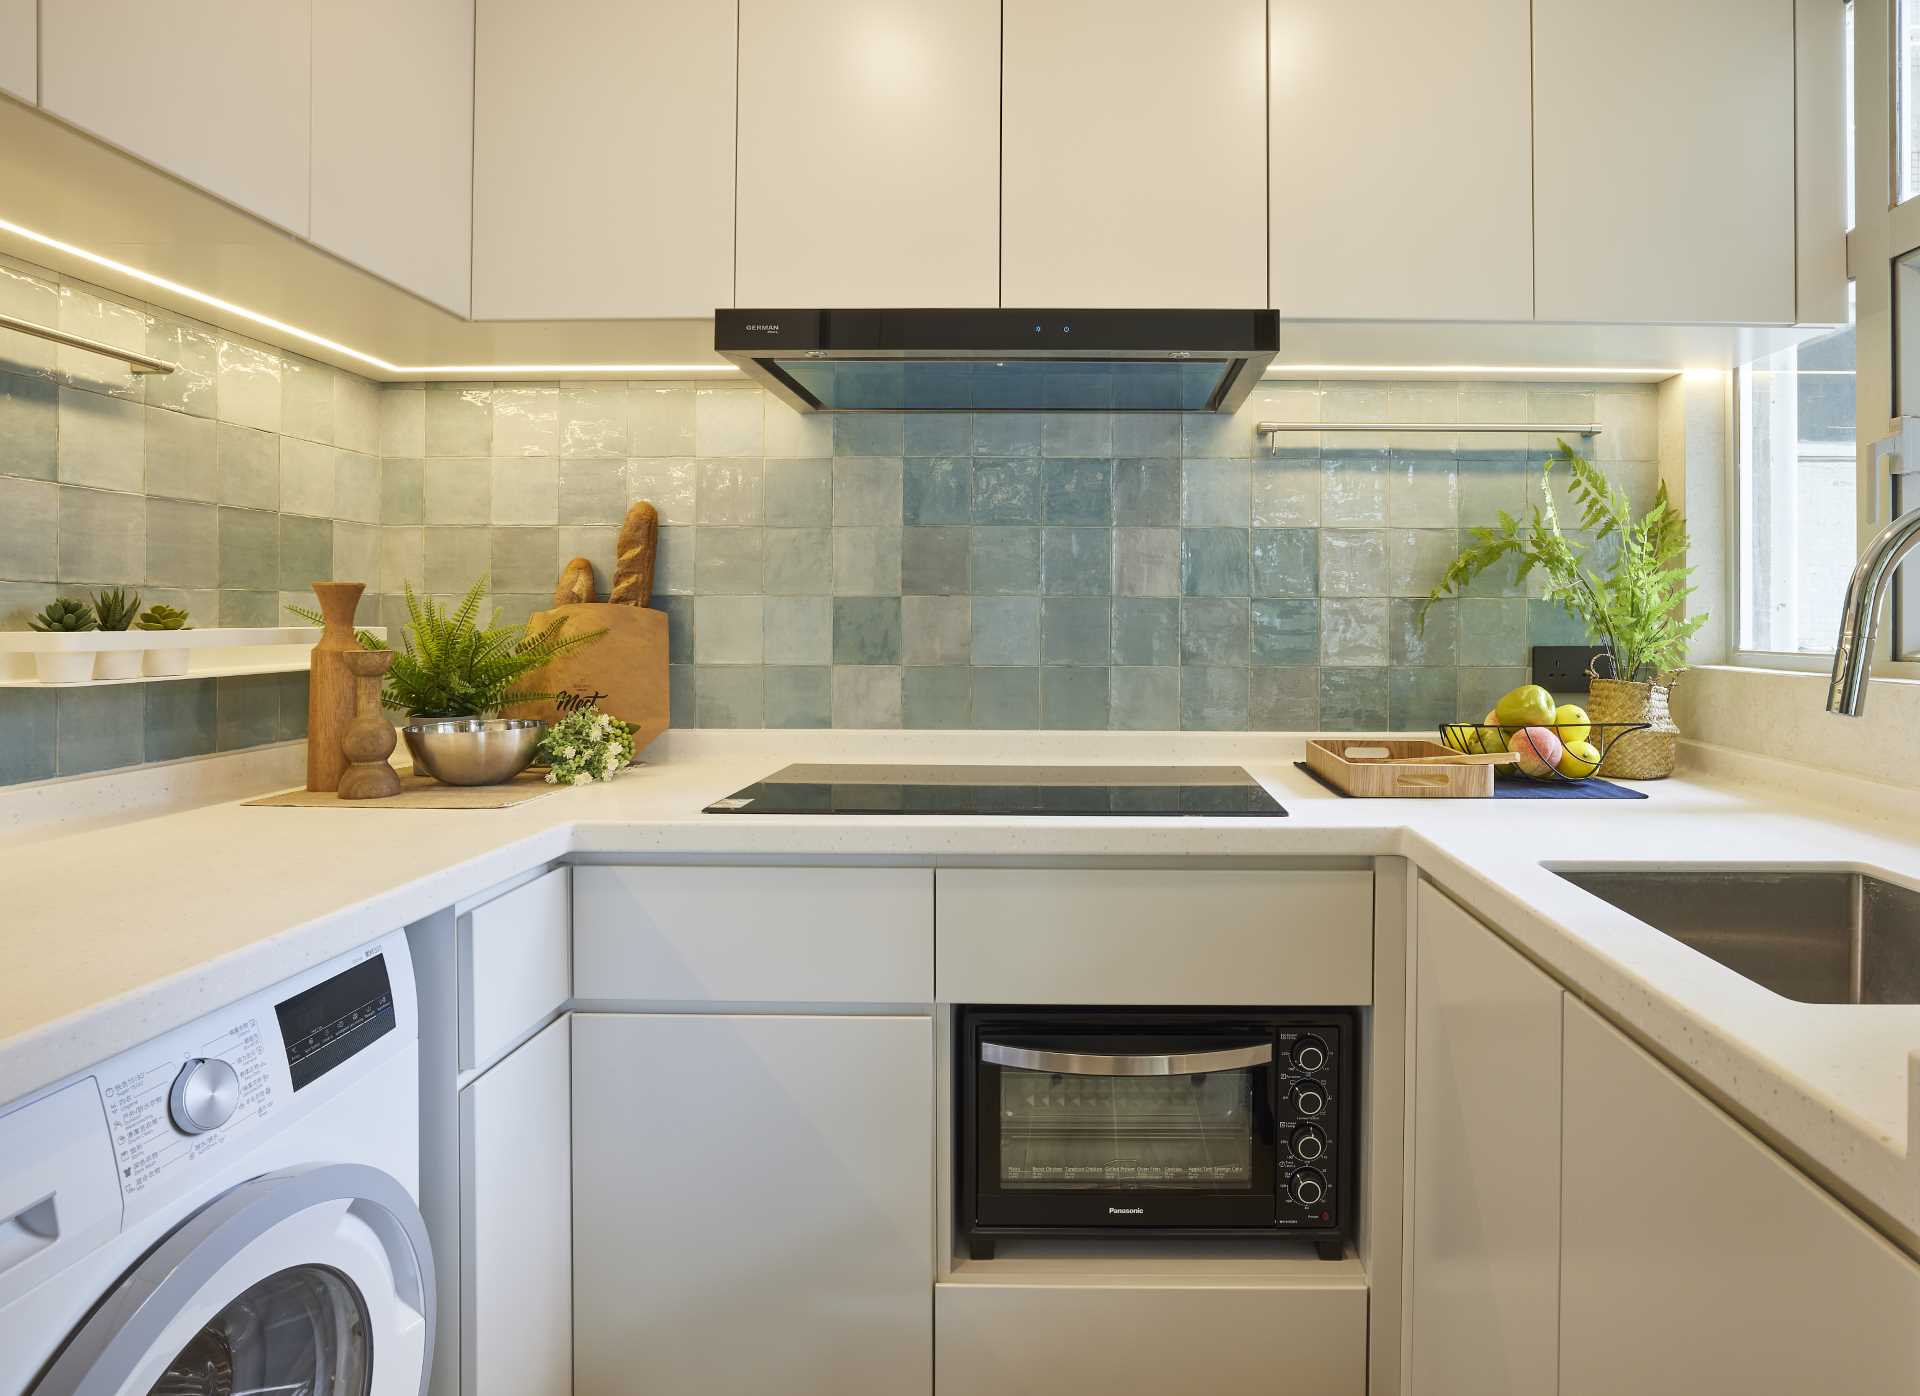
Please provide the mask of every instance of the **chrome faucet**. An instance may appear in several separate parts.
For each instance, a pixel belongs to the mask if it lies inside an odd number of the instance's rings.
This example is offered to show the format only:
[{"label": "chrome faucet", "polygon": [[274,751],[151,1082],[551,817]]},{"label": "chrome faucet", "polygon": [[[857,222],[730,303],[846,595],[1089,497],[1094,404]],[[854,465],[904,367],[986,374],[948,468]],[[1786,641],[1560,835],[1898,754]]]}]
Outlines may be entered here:
[{"label": "chrome faucet", "polygon": [[1874,627],[1880,604],[1900,563],[1920,541],[1920,507],[1895,518],[1874,537],[1852,574],[1841,618],[1827,706],[1828,711],[1852,717],[1862,715],[1872,657]]}]

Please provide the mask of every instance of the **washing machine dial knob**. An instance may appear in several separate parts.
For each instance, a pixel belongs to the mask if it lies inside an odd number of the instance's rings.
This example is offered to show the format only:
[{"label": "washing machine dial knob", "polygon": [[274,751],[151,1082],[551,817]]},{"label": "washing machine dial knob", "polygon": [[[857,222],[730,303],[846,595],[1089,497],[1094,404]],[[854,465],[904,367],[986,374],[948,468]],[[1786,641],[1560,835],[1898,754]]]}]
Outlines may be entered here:
[{"label": "washing machine dial knob", "polygon": [[218,1057],[188,1060],[173,1082],[169,1099],[171,1120],[184,1134],[195,1135],[218,1129],[232,1117],[239,1103],[240,1085],[235,1068]]}]

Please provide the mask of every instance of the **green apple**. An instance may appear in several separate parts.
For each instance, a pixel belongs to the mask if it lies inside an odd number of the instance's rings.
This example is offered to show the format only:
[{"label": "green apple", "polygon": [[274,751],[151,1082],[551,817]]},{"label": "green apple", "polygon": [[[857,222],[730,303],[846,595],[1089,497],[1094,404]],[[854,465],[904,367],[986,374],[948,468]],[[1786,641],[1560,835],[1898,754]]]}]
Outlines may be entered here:
[{"label": "green apple", "polygon": [[1538,685],[1525,685],[1509,692],[1495,706],[1495,718],[1503,727],[1520,728],[1551,725],[1555,721],[1556,703],[1550,692]]}]

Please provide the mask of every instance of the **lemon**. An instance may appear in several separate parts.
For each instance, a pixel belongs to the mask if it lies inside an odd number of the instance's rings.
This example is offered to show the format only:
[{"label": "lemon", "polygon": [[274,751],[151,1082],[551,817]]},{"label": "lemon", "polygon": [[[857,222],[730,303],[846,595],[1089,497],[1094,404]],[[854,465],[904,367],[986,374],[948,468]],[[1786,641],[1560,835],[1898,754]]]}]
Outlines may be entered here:
[{"label": "lemon", "polygon": [[1586,742],[1591,734],[1591,720],[1585,709],[1573,704],[1562,704],[1555,711],[1552,722],[1562,739],[1569,744]]},{"label": "lemon", "polygon": [[1572,779],[1583,779],[1593,775],[1601,762],[1601,753],[1592,742],[1585,740],[1570,740],[1565,743],[1565,750],[1555,767],[1560,774]]}]

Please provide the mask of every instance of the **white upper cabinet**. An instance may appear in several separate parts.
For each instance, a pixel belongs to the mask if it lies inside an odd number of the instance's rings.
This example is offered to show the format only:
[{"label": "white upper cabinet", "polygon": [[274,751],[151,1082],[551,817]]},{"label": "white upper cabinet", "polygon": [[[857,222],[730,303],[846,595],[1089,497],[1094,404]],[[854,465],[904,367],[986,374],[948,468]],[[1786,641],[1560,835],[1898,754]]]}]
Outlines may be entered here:
[{"label": "white upper cabinet", "polygon": [[[536,6],[514,0],[478,0],[474,130],[473,313],[479,320],[702,317],[733,303],[736,30],[734,5],[701,0],[557,0]],[[797,185],[821,179],[812,151],[780,145]],[[803,25],[814,6],[792,6],[791,23]],[[788,102],[813,102],[832,93],[828,87]],[[803,59],[791,77],[814,77]]]},{"label": "white upper cabinet", "polygon": [[37,0],[0,0],[0,90],[30,103],[37,99]]},{"label": "white upper cabinet", "polygon": [[735,304],[745,307],[973,307],[999,304],[1000,2],[992,0],[740,0],[738,222]]},{"label": "white upper cabinet", "polygon": [[1269,133],[1272,302],[1287,318],[1525,320],[1534,315],[1528,0],[1369,0],[1365,3],[1271,0]]},{"label": "white upper cabinet", "polygon": [[309,148],[311,97],[310,5],[307,0],[199,0],[191,6],[127,3],[123,0],[60,0],[40,5],[40,100],[46,111],[300,236],[309,234]]},{"label": "white upper cabinet", "polygon": [[473,0],[327,0],[312,7],[312,242],[447,309],[465,315],[469,305],[472,133]]},{"label": "white upper cabinet", "polygon": [[1005,8],[1001,303],[1012,306],[1245,308],[1268,305],[1266,267],[1264,0],[1212,0],[1200,5],[1169,5],[1163,0],[1007,0]]},{"label": "white upper cabinet", "polygon": [[[1790,323],[1796,319],[1796,169],[1794,0],[1607,0],[1533,0],[1537,316],[1543,320],[1573,321]],[[1810,150],[1809,157],[1839,162],[1843,152]]]}]

